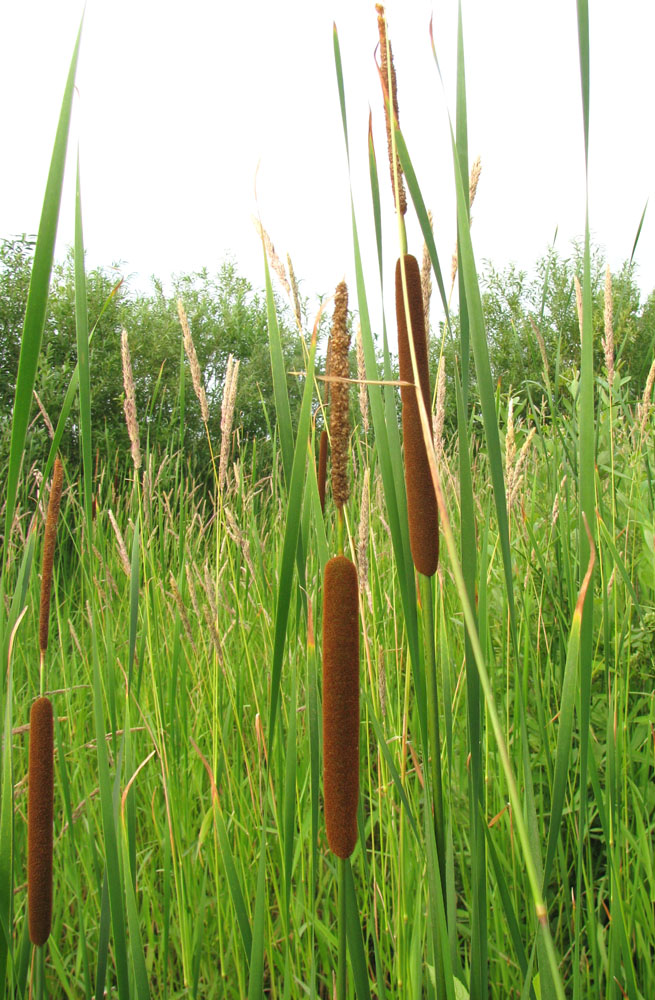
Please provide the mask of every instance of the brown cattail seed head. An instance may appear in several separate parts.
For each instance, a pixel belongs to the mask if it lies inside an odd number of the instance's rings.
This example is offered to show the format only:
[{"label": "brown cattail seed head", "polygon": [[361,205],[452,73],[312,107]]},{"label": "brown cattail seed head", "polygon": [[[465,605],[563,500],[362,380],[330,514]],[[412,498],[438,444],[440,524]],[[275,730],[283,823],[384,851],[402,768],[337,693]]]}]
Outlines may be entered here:
[{"label": "brown cattail seed head", "polygon": [[318,468],[318,489],[322,512],[324,512],[326,491],[327,457],[328,447],[328,437],[327,430],[323,429],[320,436]]},{"label": "brown cattail seed head", "polygon": [[48,643],[49,621],[51,588],[57,524],[59,514],[63,483],[63,466],[58,456],[55,460],[46,521],[43,555],[40,603],[39,636],[39,646],[42,653],[46,652]]},{"label": "brown cattail seed head", "polygon": [[335,303],[331,336],[330,365],[330,377],[337,380],[332,383],[331,392],[331,478],[333,499],[339,509],[347,502],[349,495],[349,483],[347,469],[348,446],[350,429],[349,424],[349,386],[347,381],[350,375],[349,360],[350,335],[347,328],[347,316],[348,294],[346,282],[342,281],[336,288]]},{"label": "brown cattail seed head", "polygon": [[53,762],[53,712],[50,700],[41,696],[32,705],[30,720],[28,798],[28,903],[30,940],[35,945],[44,945],[50,933],[52,912],[53,824],[54,773]]},{"label": "brown cattail seed head", "polygon": [[326,562],[324,578],[323,617],[323,700],[324,800],[328,843],[333,853],[340,858],[348,858],[354,849],[357,838],[357,810],[359,787],[359,640],[357,571],[352,561],[343,556],[337,556]]},{"label": "brown cattail seed head", "polygon": [[439,544],[438,509],[418,407],[417,391],[421,391],[432,435],[428,357],[420,273],[417,259],[411,255],[404,255],[404,262],[412,336],[419,378],[418,390],[415,385],[410,349],[408,322],[404,302],[401,260],[396,265],[396,307],[398,331],[399,370],[401,382],[412,383],[401,387],[405,471],[411,552],[416,569],[424,575],[431,576],[437,571]]}]

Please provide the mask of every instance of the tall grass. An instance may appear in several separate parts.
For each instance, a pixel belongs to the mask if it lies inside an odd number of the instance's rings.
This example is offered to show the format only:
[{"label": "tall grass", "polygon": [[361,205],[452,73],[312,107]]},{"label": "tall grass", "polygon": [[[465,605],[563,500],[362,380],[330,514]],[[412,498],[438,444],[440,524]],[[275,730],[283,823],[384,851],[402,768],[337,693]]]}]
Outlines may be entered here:
[{"label": "tall grass", "polygon": [[[386,327],[378,358],[371,326],[356,204],[351,203],[357,311],[362,330],[358,370],[336,374],[366,382],[368,407],[350,404],[340,418],[352,423],[331,496],[315,466],[322,386],[317,376],[318,320],[304,337],[306,364],[299,423],[292,427],[281,346],[271,270],[284,268],[263,245],[277,428],[272,470],[243,464],[226,417],[222,440],[207,444],[221,458],[212,493],[196,488],[177,440],[155,455],[141,434],[124,370],[133,451],[111,468],[92,468],[90,386],[93,368],[92,322],[86,306],[81,186],[77,175],[75,266],[78,364],[62,406],[56,436],[79,390],[82,468],[68,470],[51,586],[47,675],[41,668],[38,565],[45,546],[43,503],[31,494],[30,470],[21,466],[45,312],[72,101],[77,45],[66,90],[37,249],[21,353],[5,504],[1,619],[3,735],[0,790],[0,991],[5,996],[235,997],[331,997],[341,955],[341,995],[385,997],[651,997],[655,991],[653,668],[655,606],[653,414],[649,393],[636,412],[612,366],[608,282],[605,369],[594,371],[588,249],[581,275],[581,371],[573,383],[544,368],[544,407],[520,410],[492,385],[471,231],[463,31],[460,17],[456,107],[451,136],[456,191],[460,337],[456,432],[433,444],[429,391],[416,392],[412,440],[403,442]],[[334,787],[323,802],[320,662],[323,597],[338,617],[339,599],[324,583],[330,553],[342,551],[355,575],[347,600],[359,589],[359,790],[348,807],[344,865],[332,854]],[[28,714],[36,690],[51,702],[55,747],[51,933],[33,956],[26,894]],[[420,184],[393,102],[389,50],[381,67],[396,203],[405,176],[408,212],[417,213],[448,323],[446,289]],[[424,452],[428,470],[422,488],[438,505],[442,539],[439,563],[415,572],[410,517],[418,508],[402,472],[408,444]],[[390,282],[395,263],[382,258],[382,227],[399,224],[382,212],[376,152],[369,135],[369,162],[381,276]],[[586,155],[590,95],[587,5],[578,2]],[[399,268],[399,323],[421,291],[414,264]],[[346,78],[335,28],[337,82],[347,155]],[[195,318],[181,310],[180,366],[185,373]],[[180,427],[190,406],[202,405],[201,372],[190,371],[197,397],[180,395]],[[354,690],[347,705],[331,700],[332,712],[353,721]],[[412,350],[404,384],[420,376]],[[409,260],[402,223],[397,257]]]}]

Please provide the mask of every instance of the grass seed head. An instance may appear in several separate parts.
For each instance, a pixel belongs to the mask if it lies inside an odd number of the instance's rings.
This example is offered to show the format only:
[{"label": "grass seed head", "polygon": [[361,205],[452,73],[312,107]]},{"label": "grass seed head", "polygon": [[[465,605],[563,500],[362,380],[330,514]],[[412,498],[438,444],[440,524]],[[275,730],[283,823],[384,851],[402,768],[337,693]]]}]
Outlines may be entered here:
[{"label": "grass seed head", "polygon": [[51,488],[46,520],[43,555],[42,574],[40,600],[39,637],[39,643],[41,654],[46,652],[48,644],[50,604],[52,577],[57,528],[63,484],[63,467],[60,459],[57,455],[54,465]]},{"label": "grass seed head", "polygon": [[182,328],[184,349],[190,366],[193,387],[200,406],[203,423],[207,425],[209,421],[209,408],[200,368],[185,309],[181,298],[178,298],[177,303],[178,314]]},{"label": "grass seed head", "polygon": [[[331,388],[331,471],[332,493],[335,504],[340,508],[347,502],[350,490],[347,469],[348,446],[350,433],[349,418],[349,386],[347,381],[334,381]],[[331,336],[330,373],[331,378],[347,380],[350,376],[349,361],[350,336],[347,326],[347,316],[348,294],[346,282],[342,281],[337,287],[335,294],[335,304]]]},{"label": "grass seed head", "polygon": [[406,254],[403,259],[406,277],[410,322],[419,378],[419,386],[415,387],[409,340],[409,326],[404,303],[401,263],[399,258],[396,268],[396,308],[398,331],[399,370],[401,381],[411,383],[401,387],[405,471],[411,552],[416,569],[425,576],[432,576],[437,570],[439,549],[439,531],[437,501],[430,471],[418,406],[417,391],[421,392],[428,416],[432,436],[428,358],[419,267],[415,257]]},{"label": "grass seed head", "polygon": [[357,810],[359,787],[359,631],[357,571],[352,561],[344,556],[336,556],[328,561],[325,567],[323,599],[323,744],[324,802],[328,843],[333,853],[340,858],[350,857],[357,839]]},{"label": "grass seed head", "polygon": [[395,125],[399,124],[399,117],[396,75],[391,45],[387,35],[387,29],[384,8],[383,4],[376,4],[380,50],[380,66],[379,70],[384,96],[384,107],[392,190],[395,199],[395,174],[397,170],[398,184],[398,209],[403,217],[406,213],[407,206],[402,167],[398,155],[394,155],[394,144],[392,138],[392,124],[389,113],[389,87]]},{"label": "grass seed head", "polygon": [[52,912],[53,826],[54,772],[53,761],[53,713],[51,701],[45,697],[39,697],[32,705],[30,720],[28,793],[28,917],[30,940],[35,945],[44,945],[50,933]]},{"label": "grass seed head", "polygon": [[130,440],[132,457],[135,470],[139,470],[141,466],[141,456],[135,396],[135,391],[127,331],[123,328],[121,336],[121,351],[125,397],[124,404],[124,410],[128,432]]}]

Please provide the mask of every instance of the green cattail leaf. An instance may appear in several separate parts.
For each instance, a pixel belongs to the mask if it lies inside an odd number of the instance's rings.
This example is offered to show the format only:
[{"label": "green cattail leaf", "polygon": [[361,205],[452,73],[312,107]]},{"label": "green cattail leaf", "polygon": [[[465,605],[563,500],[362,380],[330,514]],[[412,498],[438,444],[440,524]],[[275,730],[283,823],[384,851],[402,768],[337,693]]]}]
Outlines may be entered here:
[{"label": "green cattail leaf", "polygon": [[9,463],[7,475],[4,545],[6,554],[13,521],[20,468],[24,449],[37,368],[46,316],[47,303],[61,199],[75,80],[82,27],[80,26],[68,74],[52,156],[35,250],[23,328],[14,402]]},{"label": "green cattail leaf", "polygon": [[370,992],[367,963],[360,920],[355,887],[350,859],[345,859],[345,881],[348,948],[357,1000],[370,1000]]},{"label": "green cattail leaf", "polygon": [[314,336],[307,364],[307,370],[288,490],[288,505],[283,547],[280,563],[278,591],[276,606],[274,643],[272,671],[268,739],[269,754],[272,754],[279,697],[281,675],[293,580],[293,567],[298,545],[307,460],[307,444],[310,435],[311,407],[313,392],[315,355],[317,342]]},{"label": "green cattail leaf", "polygon": [[590,78],[589,16],[588,0],[577,0],[578,35],[583,113],[584,131],[585,164],[587,167],[588,161],[589,139]]},{"label": "green cattail leaf", "polygon": [[531,970],[525,951],[519,923],[499,856],[493,841],[492,833],[485,821],[481,824],[485,833],[488,850],[508,928],[514,949],[524,980],[530,983],[527,995],[532,1000],[536,1000],[530,980]]},{"label": "green cattail leaf", "polygon": [[123,822],[121,841],[123,860],[123,877],[126,899],[130,941],[130,950],[135,987],[135,994],[138,1000],[149,1000],[150,994],[145,958],[141,937],[139,916],[136,903],[135,890],[131,875],[131,869],[129,851],[129,840],[126,826]]},{"label": "green cattail leaf", "polygon": [[248,993],[248,1000],[261,1000],[263,994],[264,953],[266,934],[266,838],[267,806],[264,811],[264,820],[262,826],[259,867],[258,875],[252,938],[252,947],[250,959],[250,971]]},{"label": "green cattail leaf", "polygon": [[89,352],[89,332],[84,255],[84,246],[82,218],[79,156],[78,148],[75,209],[75,239],[74,256],[75,278],[75,309],[80,398],[80,426],[84,489],[84,506],[89,537],[92,529],[92,453],[91,430],[91,402]]},{"label": "green cattail leaf", "polygon": [[109,768],[106,741],[99,657],[95,620],[93,616],[92,621],[93,692],[96,747],[98,766],[98,778],[106,859],[107,884],[113,934],[118,990],[120,1000],[129,1000],[130,993],[127,951],[127,937],[117,834],[114,809],[114,800]]},{"label": "green cattail leaf", "polygon": [[635,237],[629,262],[630,266],[633,263],[637,247],[642,230],[646,212],[648,205],[648,198],[643,209]]},{"label": "green cattail leaf", "polygon": [[[135,655],[138,621],[138,607],[140,576],[140,517],[136,516],[132,542],[130,588],[130,617],[129,640],[128,681],[128,689],[131,687]],[[140,657],[139,664],[141,665],[143,661]]]},{"label": "green cattail leaf", "polygon": [[368,716],[373,726],[377,742],[405,810],[413,834],[418,844],[420,841],[420,836],[413,813],[399,774],[388,746],[382,726],[376,716],[372,700],[368,689],[362,689],[362,694],[367,710]]},{"label": "green cattail leaf", "polygon": [[289,924],[292,900],[291,888],[295,831],[296,771],[297,756],[296,735],[296,675],[294,670],[292,676],[289,703],[289,723],[287,732],[285,773],[283,803],[283,841],[284,847],[285,905],[286,909],[285,918],[288,936],[290,928]]}]

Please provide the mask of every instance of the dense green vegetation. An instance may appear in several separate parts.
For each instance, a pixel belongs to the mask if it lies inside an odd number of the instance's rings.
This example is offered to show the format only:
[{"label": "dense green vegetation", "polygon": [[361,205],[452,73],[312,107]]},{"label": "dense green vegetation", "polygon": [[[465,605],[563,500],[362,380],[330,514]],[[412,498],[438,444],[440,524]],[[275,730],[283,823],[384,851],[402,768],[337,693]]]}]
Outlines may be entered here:
[{"label": "dense green vegetation", "polygon": [[[431,337],[435,390],[437,357],[445,357],[445,399],[435,392],[435,439],[424,443],[439,507],[441,559],[434,577],[416,575],[410,549],[395,363],[370,326],[355,212],[353,238],[358,288],[348,305],[361,324],[367,394],[352,393],[346,446],[350,496],[338,517],[329,493],[322,513],[315,469],[317,431],[330,414],[311,314],[296,333],[273,291],[270,254],[259,296],[227,264],[219,274],[181,277],[172,294],[128,295],[108,270],[85,273],[80,200],[72,254],[51,274],[77,54],[67,84],[38,240],[4,240],[0,268],[2,469],[6,472],[0,598],[2,744],[0,766],[0,996],[270,998],[344,998],[493,998],[645,1000],[655,994],[655,757],[654,753],[655,549],[653,295],[641,304],[629,262],[607,283],[601,258],[586,244],[568,258],[550,251],[529,279],[514,270],[477,272],[469,230],[463,41],[460,37],[454,170],[458,184],[458,314]],[[356,563],[360,596],[360,754],[357,846],[342,864],[328,849],[322,812],[321,654],[324,567],[342,549]],[[26,882],[29,712],[37,695],[48,696],[54,709],[55,780],[52,930],[44,946],[29,943]],[[64,490],[57,534],[47,643],[39,620],[46,506],[55,451],[64,454]],[[209,405],[205,424],[177,316],[177,294],[185,303]],[[401,130],[391,132],[427,242],[431,232]],[[233,431],[221,412],[229,353],[241,361]],[[578,9],[585,117],[588,113],[588,11],[583,0]],[[35,387],[59,439],[52,442],[31,396]],[[373,205],[381,221],[376,160],[371,155]],[[343,70],[335,31],[336,76],[343,95]],[[131,360],[121,353],[121,329],[127,329]],[[441,270],[432,245],[431,262],[437,286]]]}]

